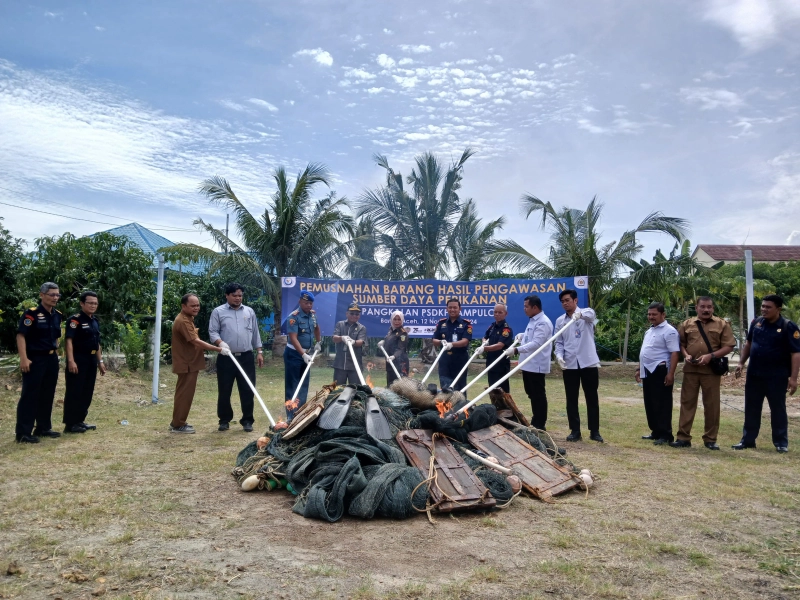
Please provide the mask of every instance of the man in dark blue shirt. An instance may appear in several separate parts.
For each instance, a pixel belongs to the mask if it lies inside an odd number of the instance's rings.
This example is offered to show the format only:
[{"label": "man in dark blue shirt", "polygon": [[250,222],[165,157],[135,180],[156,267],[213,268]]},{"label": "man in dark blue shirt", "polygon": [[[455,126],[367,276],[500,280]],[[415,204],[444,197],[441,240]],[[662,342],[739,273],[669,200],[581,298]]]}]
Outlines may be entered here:
[{"label": "man in dark blue shirt", "polygon": [[[486,356],[486,365],[492,365],[514,341],[513,332],[506,319],[508,313],[505,304],[495,304],[493,311],[495,321],[488,328],[484,336]],[[488,371],[487,378],[490,386],[505,376],[510,370],[510,359],[506,356]],[[509,379],[499,385],[504,392],[510,393]]]},{"label": "man in dark blue shirt", "polygon": [[53,431],[51,419],[53,401],[58,378],[59,362],[57,353],[58,339],[61,335],[62,314],[55,307],[61,297],[58,285],[52,282],[46,282],[40,288],[40,304],[34,309],[26,310],[21,317],[16,338],[23,381],[21,396],[17,406],[16,429],[16,442],[21,443],[38,443],[40,436],[57,438],[61,434]]},{"label": "man in dark blue shirt", "polygon": [[741,376],[743,365],[751,358],[745,385],[745,419],[742,440],[732,448],[739,450],[756,447],[756,440],[760,429],[763,400],[766,395],[771,414],[772,440],[779,454],[788,452],[788,420],[786,408],[786,392],[793,396],[798,386],[798,372],[800,368],[800,331],[795,324],[781,316],[783,301],[779,295],[766,295],[762,301],[761,308],[762,316],[752,322],[735,375]]},{"label": "man in dark blue shirt", "polygon": [[450,298],[447,303],[448,318],[440,320],[435,329],[433,336],[433,344],[438,347],[442,345],[444,354],[439,361],[438,368],[441,388],[451,388],[458,391],[466,385],[466,372],[455,382],[455,378],[469,359],[468,351],[469,344],[472,338],[472,325],[469,321],[460,317],[461,304],[457,298]]},{"label": "man in dark blue shirt", "polygon": [[97,294],[92,291],[85,291],[80,296],[80,311],[67,319],[65,348],[67,360],[67,368],[65,374],[66,391],[64,401],[63,421],[65,425],[65,433],[83,433],[89,430],[95,430],[96,426],[85,422],[93,395],[98,367],[102,376],[106,372],[100,346],[100,326],[95,314],[99,306]]}]

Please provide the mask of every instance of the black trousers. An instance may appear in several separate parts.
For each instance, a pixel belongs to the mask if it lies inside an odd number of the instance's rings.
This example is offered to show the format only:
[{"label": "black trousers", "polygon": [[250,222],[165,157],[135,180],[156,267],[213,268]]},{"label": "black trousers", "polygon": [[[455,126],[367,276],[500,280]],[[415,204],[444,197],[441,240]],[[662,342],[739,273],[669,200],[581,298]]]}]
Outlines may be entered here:
[{"label": "black trousers", "polygon": [[786,399],[787,377],[761,377],[752,375],[748,373],[745,385],[745,417],[742,441],[746,444],[754,444],[760,431],[763,401],[766,396],[770,408],[771,418],[772,438],[773,444],[777,447],[788,447],[788,420],[786,408]]},{"label": "black trousers", "polygon": [[[401,377],[407,377],[409,372],[409,367],[410,365],[407,357],[402,357],[399,359],[395,359],[394,363]],[[398,378],[388,361],[387,362],[386,366],[387,380],[387,386],[389,386],[392,382]]]},{"label": "black trousers", "polygon": [[[234,414],[231,403],[231,397],[234,380],[236,381],[242,411],[241,424],[254,424],[254,395],[241,373],[233,363],[232,358],[220,354],[217,359],[218,399],[217,404],[217,414],[220,423],[229,423],[233,418]],[[254,386],[256,381],[256,371],[253,352],[248,350],[235,357]]]},{"label": "black trousers", "polygon": [[583,389],[587,410],[588,425],[590,432],[599,431],[599,400],[598,396],[599,378],[599,371],[597,367],[569,369],[562,370],[565,390],[567,415],[570,432],[580,432],[581,428],[578,408],[579,388]]},{"label": "black trousers", "polygon": [[337,385],[344,385],[348,384],[359,385],[361,384],[355,369],[342,369],[334,368],[334,379],[337,383]]},{"label": "black trousers", "polygon": [[[489,385],[492,385],[510,372],[510,362],[502,361],[498,365],[488,372],[487,377]],[[510,394],[510,379],[505,380],[498,388],[501,389],[505,392]]]},{"label": "black trousers", "polygon": [[456,382],[455,378],[464,366],[469,361],[469,356],[465,354],[463,355],[441,357],[438,367],[438,371],[441,389],[448,387],[454,390],[460,390],[467,385],[467,374],[466,370]]},{"label": "black trousers", "polygon": [[545,430],[548,412],[548,407],[545,380],[545,374],[525,371],[523,369],[522,373],[525,392],[528,396],[530,400],[532,409],[532,415],[531,424],[538,429]]},{"label": "black trousers", "polygon": [[62,422],[68,427],[85,422],[92,400],[97,374],[97,362],[96,355],[74,353],[73,357],[78,369],[78,374],[70,373],[68,367],[65,373],[66,390],[64,401],[64,409]]},{"label": "black trousers", "polygon": [[674,441],[672,429],[673,385],[665,386],[664,381],[669,369],[665,364],[659,364],[652,373],[645,368],[646,377],[642,380],[644,404],[648,425],[655,439],[665,439],[669,441]]},{"label": "black trousers", "polygon": [[29,373],[22,373],[22,392],[17,406],[16,429],[16,436],[31,435],[34,425],[37,432],[52,430],[51,414],[59,370],[58,356],[54,353],[53,354],[29,356],[31,363]]}]

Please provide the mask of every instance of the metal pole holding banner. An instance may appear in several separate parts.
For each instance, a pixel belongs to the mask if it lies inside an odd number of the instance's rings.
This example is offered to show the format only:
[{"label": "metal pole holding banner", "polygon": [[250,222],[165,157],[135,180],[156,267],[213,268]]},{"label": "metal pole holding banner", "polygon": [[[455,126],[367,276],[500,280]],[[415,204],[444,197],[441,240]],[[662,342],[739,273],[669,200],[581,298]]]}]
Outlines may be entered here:
[{"label": "metal pole holding banner", "polygon": [[158,262],[157,288],[156,307],[153,342],[154,346],[153,351],[153,372],[152,391],[151,395],[153,404],[158,403],[160,359],[161,331],[162,325],[162,313],[165,263],[163,254],[158,254],[157,258]]},{"label": "metal pole holding banner", "polygon": [[748,321],[747,324],[747,331],[749,331],[750,324],[755,318],[754,295],[753,267],[752,254],[752,250],[746,249],[744,253],[745,255],[745,266],[746,288],[747,310]]}]

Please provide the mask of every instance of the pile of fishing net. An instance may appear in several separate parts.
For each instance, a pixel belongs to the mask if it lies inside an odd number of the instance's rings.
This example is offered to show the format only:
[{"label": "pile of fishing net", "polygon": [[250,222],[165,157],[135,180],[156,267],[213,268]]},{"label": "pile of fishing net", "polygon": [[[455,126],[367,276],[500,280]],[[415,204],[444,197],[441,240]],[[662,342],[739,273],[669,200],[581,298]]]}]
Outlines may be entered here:
[{"label": "pile of fishing net", "polygon": [[[233,474],[243,489],[268,489],[285,488],[296,495],[293,511],[306,517],[335,522],[346,514],[363,518],[381,517],[403,519],[425,510],[428,492],[419,469],[409,465],[395,438],[400,431],[417,428],[439,430],[448,436],[465,461],[501,505],[508,503],[514,494],[505,476],[484,466],[464,454],[463,449],[474,450],[467,440],[468,431],[491,426],[497,422],[496,408],[488,404],[478,406],[470,412],[470,418],[450,422],[440,419],[437,411],[419,411],[409,400],[392,390],[358,386],[342,425],[336,430],[322,430],[314,422],[290,440],[282,440],[283,432],[269,432],[257,441],[249,444],[238,454]],[[365,403],[369,395],[375,396],[390,426],[392,439],[378,440],[367,434],[365,423]],[[536,430],[521,428],[515,434],[545,453],[553,443],[540,440]],[[340,387],[327,394],[324,403],[326,407],[337,399],[344,387]]]}]

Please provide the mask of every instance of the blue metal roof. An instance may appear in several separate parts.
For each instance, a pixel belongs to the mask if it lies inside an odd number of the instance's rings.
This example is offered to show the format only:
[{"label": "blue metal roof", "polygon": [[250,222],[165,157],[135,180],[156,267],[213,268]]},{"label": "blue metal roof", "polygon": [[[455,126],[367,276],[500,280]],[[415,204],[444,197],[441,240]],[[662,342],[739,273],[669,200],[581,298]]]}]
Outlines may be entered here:
[{"label": "blue metal roof", "polygon": [[[134,222],[129,224],[118,227],[98,233],[108,233],[113,235],[127,238],[129,242],[138,247],[147,254],[153,255],[153,269],[158,267],[156,256],[158,249],[175,245],[175,243],[164,237]],[[201,266],[196,264],[182,266],[177,263],[166,263],[166,268],[175,271],[182,271],[191,274],[202,274],[203,270]]]}]

